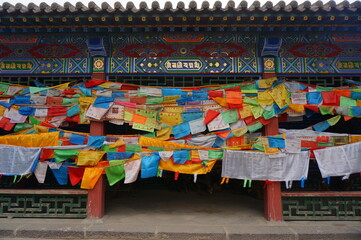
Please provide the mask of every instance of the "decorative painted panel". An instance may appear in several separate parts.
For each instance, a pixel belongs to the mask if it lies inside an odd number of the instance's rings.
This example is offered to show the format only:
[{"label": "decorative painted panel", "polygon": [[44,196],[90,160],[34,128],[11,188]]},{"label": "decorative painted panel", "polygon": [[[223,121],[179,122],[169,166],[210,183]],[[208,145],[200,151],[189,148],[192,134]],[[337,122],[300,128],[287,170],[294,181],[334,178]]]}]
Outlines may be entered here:
[{"label": "decorative painted panel", "polygon": [[135,34],[114,35],[111,37],[112,45],[112,57],[242,57],[255,57],[256,51],[256,42],[259,36],[248,34],[214,34],[192,33],[168,33],[164,34],[141,34],[133,35]]},{"label": "decorative painted panel", "polygon": [[15,59],[6,59],[2,58],[4,59],[0,59],[0,73],[3,74],[64,74],[68,74],[89,73],[91,69],[91,62],[89,58],[47,58]]},{"label": "decorative painted panel", "polygon": [[[265,70],[263,60],[259,57],[263,41],[266,36],[259,34],[213,33],[184,33],[175,32],[171,33],[158,33],[120,34],[104,35],[104,44],[107,48],[109,55],[104,68],[107,73],[261,73]],[[26,73],[92,73],[92,68],[87,43],[87,35],[78,35],[50,34],[36,35],[5,35],[0,37],[0,72],[5,74]],[[344,34],[334,33],[329,34],[311,33],[302,34],[294,33],[283,33],[278,36],[282,39],[282,45],[279,52],[280,57],[275,59],[275,73],[311,73],[315,74],[328,73],[361,73],[360,67],[361,51],[361,34],[357,33]]]},{"label": "decorative painted panel", "polygon": [[22,58],[84,58],[88,57],[88,50],[86,44],[69,44],[64,44],[0,44],[0,57],[5,58],[15,58],[13,59]]},{"label": "decorative painted panel", "polygon": [[109,61],[107,72],[110,73],[258,73],[263,70],[259,69],[263,66],[258,61],[262,60],[258,58],[212,58],[214,57],[206,58],[159,58],[153,57],[155,58],[110,58]]},{"label": "decorative painted panel", "polygon": [[291,58],[281,58],[275,59],[279,62],[275,65],[278,66],[277,72],[282,73],[356,73],[361,74],[361,62],[360,58],[301,58],[293,57]]}]

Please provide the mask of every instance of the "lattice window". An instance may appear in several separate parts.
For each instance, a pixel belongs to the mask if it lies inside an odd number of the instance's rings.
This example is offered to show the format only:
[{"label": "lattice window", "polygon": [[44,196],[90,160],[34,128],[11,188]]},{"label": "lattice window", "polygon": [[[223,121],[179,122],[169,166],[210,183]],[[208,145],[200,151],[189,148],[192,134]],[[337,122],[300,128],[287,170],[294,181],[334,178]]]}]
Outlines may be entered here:
[{"label": "lattice window", "polygon": [[278,75],[278,77],[285,77],[289,80],[293,80],[299,82],[307,84],[312,84],[321,86],[326,87],[337,87],[346,85],[347,86],[344,82],[345,79],[352,80],[360,82],[361,81],[361,77],[359,76],[308,76],[304,76],[306,75],[300,76],[296,76]]},{"label": "lattice window", "polygon": [[50,218],[48,217],[57,218],[55,217],[64,218],[85,218],[87,214],[87,194],[79,195],[67,195],[61,194],[57,195],[49,194],[19,194],[0,194],[0,217],[43,217]]},{"label": "lattice window", "polygon": [[201,76],[193,75],[195,76],[190,75],[184,76],[117,76],[111,75],[107,77],[109,81],[119,82],[132,84],[152,86],[157,86],[180,87],[188,87],[197,86],[212,85],[227,84],[243,82],[253,81],[257,80],[261,78],[260,76],[216,76]]},{"label": "lattice window", "polygon": [[283,213],[283,219],[286,220],[361,220],[361,197],[331,197],[282,197]]}]

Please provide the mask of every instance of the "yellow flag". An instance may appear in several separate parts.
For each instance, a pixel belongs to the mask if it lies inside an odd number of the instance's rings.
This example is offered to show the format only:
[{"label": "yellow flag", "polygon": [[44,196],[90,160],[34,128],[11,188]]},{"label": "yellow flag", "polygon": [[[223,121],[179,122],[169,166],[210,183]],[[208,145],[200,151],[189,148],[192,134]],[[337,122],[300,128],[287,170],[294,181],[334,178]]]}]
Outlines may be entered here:
[{"label": "yellow flag", "polygon": [[72,82],[65,82],[67,83],[60,84],[52,87],[52,88],[59,89],[68,89],[69,88],[69,84]]},{"label": "yellow flag", "polygon": [[289,108],[295,112],[303,112],[305,109],[303,104],[290,104]]},{"label": "yellow flag", "polygon": [[171,137],[170,136],[172,129],[170,126],[169,128],[165,128],[157,131],[156,134],[156,138],[160,140],[167,140]]},{"label": "yellow flag", "polygon": [[29,134],[23,135],[1,136],[0,139],[0,144],[11,145],[27,147],[41,147],[54,146],[58,146],[59,132],[53,132],[49,133]]},{"label": "yellow flag", "polygon": [[281,84],[277,86],[270,90],[269,91],[276,104],[277,104],[280,109],[284,108],[285,106],[289,105],[290,101],[287,91],[287,90],[284,84]]},{"label": "yellow flag", "polygon": [[191,152],[191,159],[199,159],[200,157],[198,150],[193,150],[189,151]]},{"label": "yellow flag", "polygon": [[220,106],[227,107],[228,106],[226,98],[225,98],[216,97],[212,99],[220,105]]},{"label": "yellow flag", "polygon": [[96,165],[102,158],[106,152],[104,151],[79,151],[79,153],[77,157],[77,165],[81,166],[88,165]]},{"label": "yellow flag", "polygon": [[269,146],[268,144],[264,144],[265,154],[267,155],[271,155],[278,154],[279,151],[278,148],[273,148],[269,147]]},{"label": "yellow flag", "polygon": [[3,106],[0,105],[0,116],[3,116],[5,111],[7,108]]},{"label": "yellow flag", "polygon": [[179,99],[182,97],[178,95],[173,95],[175,96],[164,96],[164,102],[166,103],[170,103],[174,102],[175,103],[177,99]]},{"label": "yellow flag", "polygon": [[275,77],[271,78],[258,80],[258,87],[261,88],[270,88],[272,85],[277,79],[278,78]]},{"label": "yellow flag", "polygon": [[161,112],[160,115],[160,122],[164,123],[168,125],[173,126],[178,125],[182,123],[182,120],[181,113],[173,113]]},{"label": "yellow flag", "polygon": [[110,145],[109,144],[109,148],[115,148],[121,146],[125,144],[123,139],[121,138],[119,138],[116,142]]},{"label": "yellow flag", "polygon": [[271,105],[274,101],[272,97],[269,92],[270,91],[265,91],[263,92],[258,92],[258,103],[261,105]]},{"label": "yellow flag", "polygon": [[81,186],[82,189],[93,189],[95,185],[101,176],[103,172],[103,168],[86,168],[82,179]]},{"label": "yellow flag", "polygon": [[253,116],[252,110],[250,106],[247,104],[243,104],[243,106],[242,104],[243,108],[239,109],[239,113],[242,119],[243,117],[243,119],[250,116]]},{"label": "yellow flag", "polygon": [[34,130],[38,133],[45,133],[49,132],[49,127],[42,126],[38,125],[34,125]]},{"label": "yellow flag", "polygon": [[244,127],[232,130],[232,132],[233,136],[238,137],[239,137],[247,133],[248,129],[247,126]]}]

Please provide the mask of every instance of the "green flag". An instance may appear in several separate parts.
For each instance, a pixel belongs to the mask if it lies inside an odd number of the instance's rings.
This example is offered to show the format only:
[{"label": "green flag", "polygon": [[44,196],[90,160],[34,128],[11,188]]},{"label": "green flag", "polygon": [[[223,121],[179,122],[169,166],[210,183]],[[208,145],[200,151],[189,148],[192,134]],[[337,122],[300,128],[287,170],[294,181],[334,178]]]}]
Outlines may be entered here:
[{"label": "green flag", "polygon": [[105,168],[106,175],[110,186],[112,186],[124,178],[125,178],[125,170],[124,165],[125,161],[123,160],[112,160],[114,161],[109,161],[109,167]]}]

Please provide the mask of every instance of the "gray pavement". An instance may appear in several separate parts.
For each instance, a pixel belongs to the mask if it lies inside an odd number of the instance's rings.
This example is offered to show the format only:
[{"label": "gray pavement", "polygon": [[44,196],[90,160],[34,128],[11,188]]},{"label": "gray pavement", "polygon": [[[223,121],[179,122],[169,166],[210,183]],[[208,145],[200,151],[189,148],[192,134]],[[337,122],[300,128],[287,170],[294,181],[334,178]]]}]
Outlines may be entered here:
[{"label": "gray pavement", "polygon": [[361,240],[361,221],[304,221],[270,222],[266,221],[263,216],[263,201],[239,192],[221,191],[210,194],[200,191],[187,191],[173,192],[166,190],[143,189],[139,191],[119,191],[114,198],[108,198],[105,216],[101,219],[77,219],[5,218],[0,219],[0,239],[5,240],[37,239],[177,239],[181,240],[230,239],[275,239],[279,240],[288,239],[296,240],[309,239],[325,240],[330,239],[344,239]]}]

